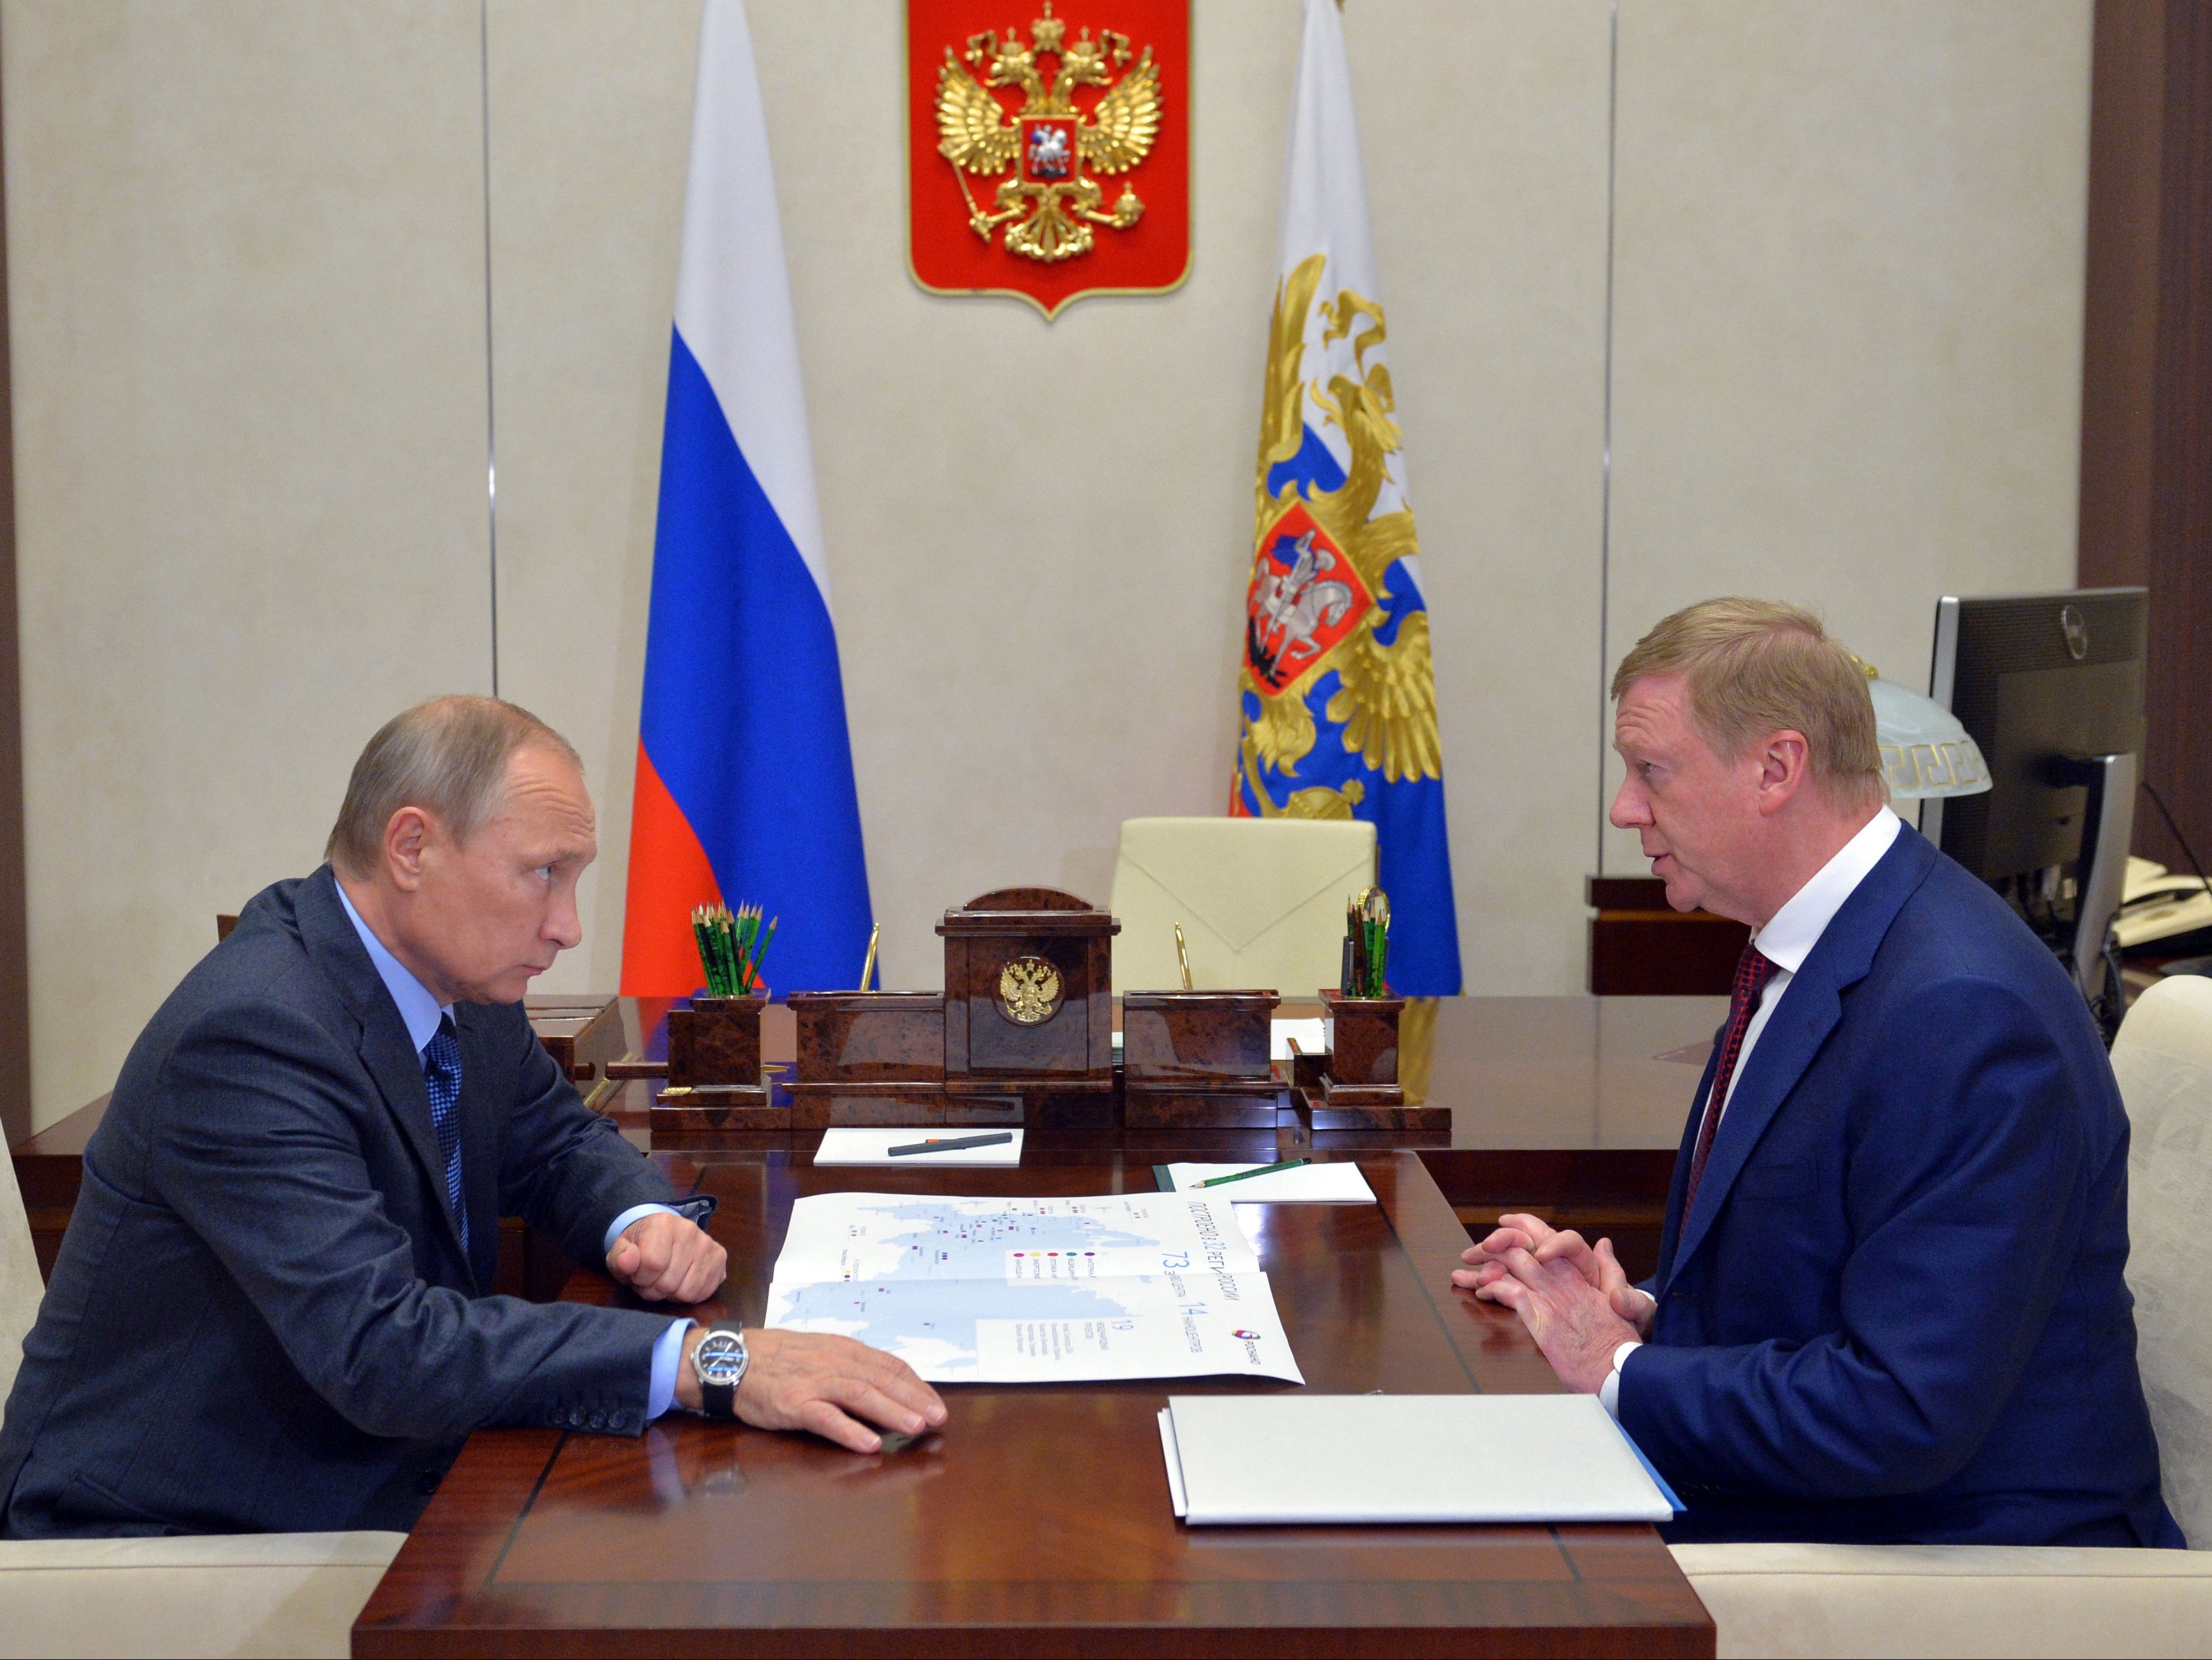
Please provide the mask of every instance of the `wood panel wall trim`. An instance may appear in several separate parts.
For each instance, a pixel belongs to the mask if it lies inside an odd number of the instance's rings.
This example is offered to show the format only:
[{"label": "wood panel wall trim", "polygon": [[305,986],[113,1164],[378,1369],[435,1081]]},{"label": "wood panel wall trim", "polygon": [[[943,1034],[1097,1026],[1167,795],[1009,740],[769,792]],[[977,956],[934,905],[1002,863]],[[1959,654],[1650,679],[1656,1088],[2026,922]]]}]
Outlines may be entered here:
[{"label": "wood panel wall trim", "polygon": [[33,1134],[30,1087],[30,1042],[21,666],[18,621],[15,492],[12,408],[12,366],[8,288],[4,138],[0,138],[0,1129],[10,1146]]},{"label": "wood panel wall trim", "polygon": [[[2141,582],[2152,591],[2146,776],[2166,800],[2201,857],[2212,854],[2212,764],[2203,737],[2212,721],[2212,10],[2197,0],[2098,0],[2095,7],[2087,234],[2078,579],[2085,587]],[[2148,802],[2136,811],[2136,850],[2175,867],[2185,866],[2182,850]]]}]

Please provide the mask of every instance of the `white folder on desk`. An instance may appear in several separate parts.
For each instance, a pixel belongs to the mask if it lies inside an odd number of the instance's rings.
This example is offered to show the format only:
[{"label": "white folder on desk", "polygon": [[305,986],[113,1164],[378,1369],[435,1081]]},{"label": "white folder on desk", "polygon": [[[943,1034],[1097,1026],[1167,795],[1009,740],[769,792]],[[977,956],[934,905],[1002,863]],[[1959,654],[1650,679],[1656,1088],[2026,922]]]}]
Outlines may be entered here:
[{"label": "white folder on desk", "polygon": [[1193,1525],[1663,1522],[1680,1506],[1594,1395],[1251,1395],[1171,1396],[1159,1427],[1176,1513]]}]

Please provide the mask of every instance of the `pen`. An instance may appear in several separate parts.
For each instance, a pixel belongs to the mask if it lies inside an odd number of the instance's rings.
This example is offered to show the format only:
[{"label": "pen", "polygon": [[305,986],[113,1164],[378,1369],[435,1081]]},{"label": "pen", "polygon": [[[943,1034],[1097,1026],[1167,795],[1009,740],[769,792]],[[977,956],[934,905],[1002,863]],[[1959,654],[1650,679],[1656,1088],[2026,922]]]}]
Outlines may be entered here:
[{"label": "pen", "polygon": [[1237,1173],[1207,1179],[1196,1184],[1198,1188],[1204,1189],[1281,1171],[1307,1164],[1311,1162],[1309,1158],[1300,1157]]},{"label": "pen", "polygon": [[1006,1144],[1013,1140],[1010,1131],[945,1139],[934,1139],[917,1143],[893,1146],[888,1149],[888,1156],[896,1157]]}]

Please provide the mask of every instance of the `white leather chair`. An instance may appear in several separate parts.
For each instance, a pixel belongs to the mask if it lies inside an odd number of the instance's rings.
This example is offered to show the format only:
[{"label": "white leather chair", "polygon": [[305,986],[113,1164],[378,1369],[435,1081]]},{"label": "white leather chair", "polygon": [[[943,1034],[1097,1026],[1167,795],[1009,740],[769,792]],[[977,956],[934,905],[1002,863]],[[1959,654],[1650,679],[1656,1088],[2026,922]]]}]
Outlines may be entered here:
[{"label": "white leather chair", "polygon": [[[388,1531],[46,1541],[0,1540],[0,1657],[248,1656],[348,1656],[352,1624],[406,1535]],[[11,1388],[44,1288],[11,1159],[0,1158],[0,1402]]]},{"label": "white leather chair", "polygon": [[1285,997],[1310,999],[1339,979],[1346,899],[1376,881],[1376,843],[1374,826],[1357,821],[1220,818],[1142,818],[1123,823],[1109,907],[1122,927],[1114,943],[1113,983],[1115,991],[1179,988],[1182,983],[1172,930],[1180,922],[1186,937],[1195,989],[1275,989]]},{"label": "white leather chair", "polygon": [[2192,1548],[2186,1553],[2111,1548],[1967,1547],[1859,1547],[1783,1544],[1677,1545],[1673,1554],[1716,1620],[1720,1656],[2212,1657],[2212,1274],[2207,1218],[2212,1218],[2212,980],[2191,976],[2162,981],[2145,993],[2126,1018],[2111,1056],[2130,1120],[2129,1282],[2136,1299],[2139,1363],[2160,1447],[2165,1496]]}]

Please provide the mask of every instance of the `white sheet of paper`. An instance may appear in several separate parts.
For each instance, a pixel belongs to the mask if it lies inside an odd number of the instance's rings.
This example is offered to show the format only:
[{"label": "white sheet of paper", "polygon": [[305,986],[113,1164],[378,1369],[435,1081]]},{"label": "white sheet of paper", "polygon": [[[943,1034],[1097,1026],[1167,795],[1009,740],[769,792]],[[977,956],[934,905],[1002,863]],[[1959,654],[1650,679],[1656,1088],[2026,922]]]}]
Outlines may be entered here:
[{"label": "white sheet of paper", "polygon": [[1301,1051],[1309,1055],[1319,1055],[1328,1048],[1324,1021],[1319,1018],[1273,1018],[1270,1024],[1270,1059],[1277,1061],[1291,1059],[1290,1040],[1295,1038]]},{"label": "white sheet of paper", "polygon": [[[1238,1203],[1374,1203],[1376,1198],[1356,1163],[1347,1161],[1317,1161],[1291,1170],[1254,1177],[1202,1191]],[[1200,1182],[1264,1167],[1257,1164],[1176,1163],[1167,1167],[1177,1194],[1198,1190]]]},{"label": "white sheet of paper", "polygon": [[931,1382],[1047,1382],[1232,1375],[1303,1380],[1256,1255],[1226,1200],[1180,1194],[1020,1198],[846,1193],[810,1195],[797,1200],[769,1289],[767,1326],[846,1335],[896,1355]]},{"label": "white sheet of paper", "polygon": [[1188,1517],[1188,1503],[1183,1485],[1180,1454],[1176,1444],[1172,1414],[1164,1407],[1158,1414],[1158,1424],[1162,1442],[1173,1511],[1179,1519]]},{"label": "white sheet of paper", "polygon": [[1493,1523],[1534,1523],[1666,1521],[1674,1513],[1669,1496],[1595,1397],[1588,1395],[1304,1395],[1171,1396],[1161,1432],[1171,1493],[1191,1525]]},{"label": "white sheet of paper", "polygon": [[[812,1161],[817,1165],[945,1165],[975,1167],[1012,1167],[1019,1164],[1024,1132],[1018,1128],[1000,1133],[981,1126],[972,1128],[897,1128],[842,1127],[825,1129]],[[952,1140],[979,1134],[1009,1134],[1012,1140],[988,1146],[890,1157],[888,1149],[934,1139]]]}]

